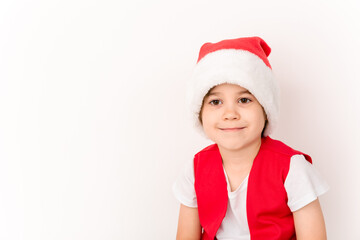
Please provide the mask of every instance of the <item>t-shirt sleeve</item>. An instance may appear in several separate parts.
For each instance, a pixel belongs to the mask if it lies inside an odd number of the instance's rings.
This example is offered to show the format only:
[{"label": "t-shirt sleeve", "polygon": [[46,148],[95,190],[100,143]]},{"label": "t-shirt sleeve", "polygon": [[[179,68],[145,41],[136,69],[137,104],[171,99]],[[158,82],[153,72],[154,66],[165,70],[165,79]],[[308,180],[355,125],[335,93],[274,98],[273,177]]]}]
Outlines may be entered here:
[{"label": "t-shirt sleeve", "polygon": [[303,155],[294,155],[291,159],[289,171],[286,179],[284,184],[288,197],[288,206],[292,212],[296,211],[317,199],[317,197],[323,194],[329,190],[329,187],[327,183],[322,177],[315,167],[311,163],[307,161]]},{"label": "t-shirt sleeve", "polygon": [[190,207],[197,208],[197,200],[194,185],[194,169],[193,160],[187,162],[184,168],[180,174],[177,179],[173,184],[172,188],[174,196],[176,197],[179,202],[186,206]]}]

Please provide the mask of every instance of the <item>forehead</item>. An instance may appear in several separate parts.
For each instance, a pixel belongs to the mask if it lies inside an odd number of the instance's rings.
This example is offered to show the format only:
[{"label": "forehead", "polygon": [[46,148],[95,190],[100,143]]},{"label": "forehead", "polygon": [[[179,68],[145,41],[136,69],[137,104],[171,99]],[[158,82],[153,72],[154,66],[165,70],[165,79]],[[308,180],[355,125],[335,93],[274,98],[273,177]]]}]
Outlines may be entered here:
[{"label": "forehead", "polygon": [[247,89],[240,86],[236,84],[233,84],[226,83],[218,85],[214,87],[213,87],[209,93],[209,96],[212,95],[226,93],[249,93],[251,94]]}]

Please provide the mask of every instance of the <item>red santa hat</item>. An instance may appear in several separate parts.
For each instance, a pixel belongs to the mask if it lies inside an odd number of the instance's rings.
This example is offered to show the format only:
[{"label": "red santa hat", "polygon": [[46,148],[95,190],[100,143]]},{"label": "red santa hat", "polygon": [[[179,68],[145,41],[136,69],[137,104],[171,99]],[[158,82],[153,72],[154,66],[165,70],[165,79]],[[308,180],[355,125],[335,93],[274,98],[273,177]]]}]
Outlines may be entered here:
[{"label": "red santa hat", "polygon": [[216,43],[206,43],[200,48],[199,56],[191,77],[188,83],[187,100],[191,110],[191,115],[196,126],[203,134],[203,130],[201,124],[198,118],[201,109],[203,98],[212,87],[224,83],[236,84],[249,90],[257,99],[264,109],[267,116],[268,122],[263,135],[267,136],[274,130],[278,120],[279,110],[279,90],[270,64],[267,58],[271,52],[271,48],[267,45],[265,41],[259,37],[248,37],[242,38],[224,40]]}]

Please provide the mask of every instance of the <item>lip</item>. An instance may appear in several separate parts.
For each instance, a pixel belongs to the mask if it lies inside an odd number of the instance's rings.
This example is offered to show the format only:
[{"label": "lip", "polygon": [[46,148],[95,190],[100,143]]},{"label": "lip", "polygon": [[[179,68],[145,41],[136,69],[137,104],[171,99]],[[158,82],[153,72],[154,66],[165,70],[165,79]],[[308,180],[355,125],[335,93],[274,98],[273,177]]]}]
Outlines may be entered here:
[{"label": "lip", "polygon": [[220,128],[220,130],[232,132],[233,131],[239,131],[243,129],[244,129],[244,127],[240,127],[238,128]]}]

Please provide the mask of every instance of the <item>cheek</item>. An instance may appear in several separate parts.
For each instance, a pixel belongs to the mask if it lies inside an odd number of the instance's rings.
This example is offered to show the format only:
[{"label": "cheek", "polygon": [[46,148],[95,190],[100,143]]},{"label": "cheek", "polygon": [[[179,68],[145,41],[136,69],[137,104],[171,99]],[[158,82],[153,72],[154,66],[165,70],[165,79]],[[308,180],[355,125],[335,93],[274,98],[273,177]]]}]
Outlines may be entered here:
[{"label": "cheek", "polygon": [[259,127],[263,127],[265,123],[266,119],[266,115],[265,115],[263,110],[261,109],[256,110],[258,111],[253,112],[252,117],[252,121],[258,125]]},{"label": "cheek", "polygon": [[209,117],[211,117],[211,116],[208,112],[206,108],[203,108],[201,112],[200,112],[203,125],[208,123],[209,121]]},{"label": "cheek", "polygon": [[206,117],[202,118],[202,125],[205,130],[210,128],[212,126],[212,122],[210,118],[205,116]]},{"label": "cheek", "polygon": [[208,130],[212,129],[216,124],[216,116],[213,114],[212,114],[205,110],[204,112],[203,110],[202,117],[202,126],[205,131]]}]

